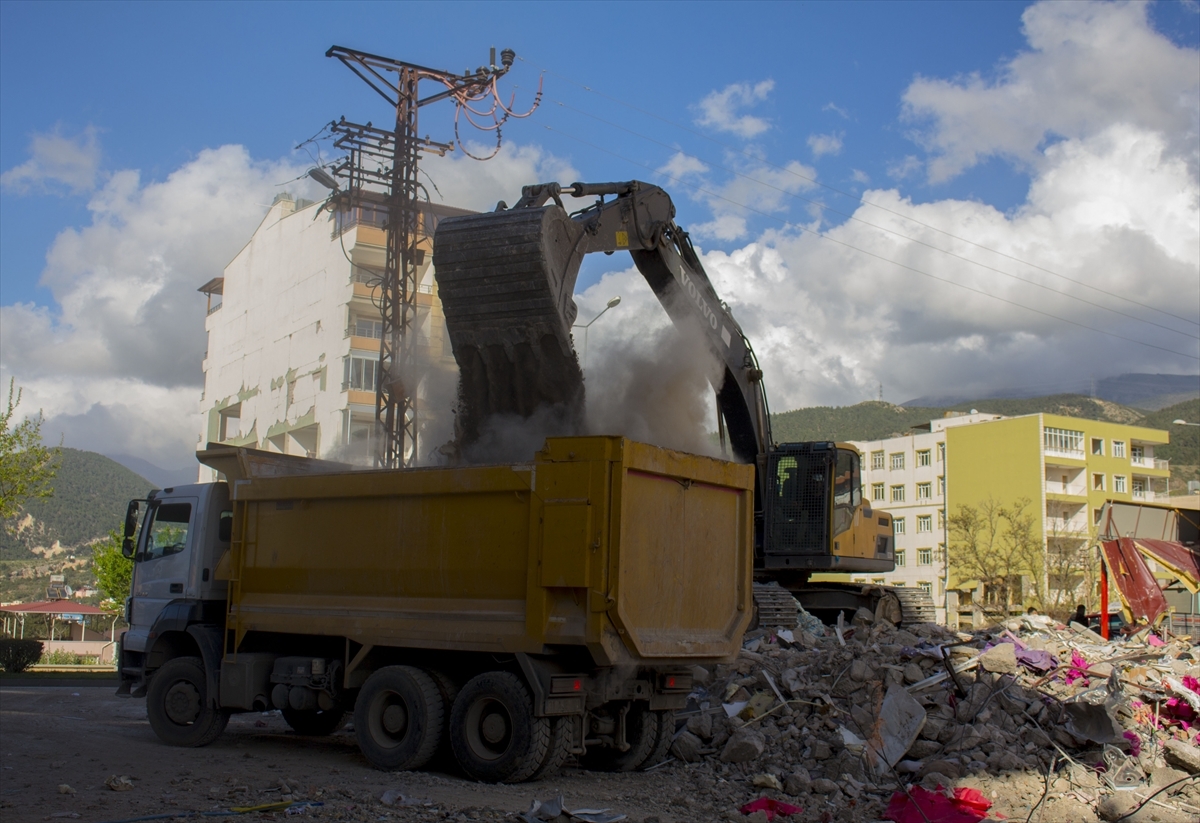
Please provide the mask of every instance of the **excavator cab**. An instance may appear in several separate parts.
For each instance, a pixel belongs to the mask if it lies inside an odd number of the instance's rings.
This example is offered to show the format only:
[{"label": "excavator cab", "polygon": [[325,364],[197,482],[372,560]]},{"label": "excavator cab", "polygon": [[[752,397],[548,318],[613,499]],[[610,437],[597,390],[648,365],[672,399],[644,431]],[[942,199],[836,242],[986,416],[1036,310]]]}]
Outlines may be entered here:
[{"label": "excavator cab", "polygon": [[761,557],[764,569],[793,569],[798,571],[891,570],[891,526],[889,518],[886,529],[875,523],[862,499],[860,455],[854,449],[829,442],[779,444],[767,456],[763,535]]}]

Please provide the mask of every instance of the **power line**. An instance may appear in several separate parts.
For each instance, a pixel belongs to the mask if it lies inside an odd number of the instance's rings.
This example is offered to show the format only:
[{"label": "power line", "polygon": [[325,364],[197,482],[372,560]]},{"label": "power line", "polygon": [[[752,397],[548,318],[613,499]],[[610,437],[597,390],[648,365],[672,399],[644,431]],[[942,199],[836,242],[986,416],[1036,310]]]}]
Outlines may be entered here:
[{"label": "power line", "polygon": [[543,68],[519,56],[523,62],[529,62],[544,73],[551,74],[588,92],[679,129],[780,171],[811,183],[870,207],[878,209],[905,220],[962,242],[1075,284],[1140,307],[1200,327],[1200,321],[1181,316],[1067,276],[1031,262],[957,235],[911,216],[863,199],[859,196],[798,173],[791,169],[771,162],[740,147],[730,144],[657,114],[597,90],[555,71]]},{"label": "power line", "polygon": [[683,151],[671,145],[557,100],[551,100],[557,105],[654,144],[671,150],[682,156],[694,159],[784,195],[813,205],[869,227],[885,232],[967,263],[1108,312],[1199,341],[1199,336],[1139,317],[1074,295],[1000,269],[891,229],[870,222],[833,208],[819,201],[810,199],[747,174]]},{"label": "power line", "polygon": [[555,132],[598,151],[608,154],[630,164],[660,174],[676,183],[779,223],[786,228],[792,228],[807,233],[923,276],[1065,323],[1124,341],[1200,361],[1200,356],[1174,350],[1100,329],[1016,302],[952,280],[947,279],[856,246],[828,235],[790,222],[684,180],[656,170],[649,166],[551,126],[542,125],[547,130]]}]

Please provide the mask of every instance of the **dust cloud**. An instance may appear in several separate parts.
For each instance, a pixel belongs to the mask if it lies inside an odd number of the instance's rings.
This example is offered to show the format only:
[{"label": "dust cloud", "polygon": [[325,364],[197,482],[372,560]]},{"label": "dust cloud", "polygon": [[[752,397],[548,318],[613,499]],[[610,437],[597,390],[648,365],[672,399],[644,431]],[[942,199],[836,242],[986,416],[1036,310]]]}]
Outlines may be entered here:
[{"label": "dust cloud", "polygon": [[720,457],[720,445],[711,436],[709,427],[715,405],[714,385],[719,385],[723,377],[723,368],[711,353],[700,330],[668,327],[651,336],[628,339],[615,346],[607,347],[600,363],[594,357],[584,379],[587,396],[587,432],[596,435],[621,435],[634,440],[676,450],[716,457]]}]

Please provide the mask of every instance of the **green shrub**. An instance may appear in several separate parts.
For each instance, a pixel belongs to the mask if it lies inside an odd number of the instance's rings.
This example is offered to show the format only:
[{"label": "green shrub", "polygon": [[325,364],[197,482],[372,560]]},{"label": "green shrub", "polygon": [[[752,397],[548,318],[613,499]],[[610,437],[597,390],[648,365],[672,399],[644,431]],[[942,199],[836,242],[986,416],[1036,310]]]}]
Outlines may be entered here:
[{"label": "green shrub", "polygon": [[80,655],[74,653],[63,649],[56,649],[48,653],[43,654],[38,662],[43,665],[77,665],[81,663],[81,659]]},{"label": "green shrub", "polygon": [[36,640],[12,639],[0,639],[0,665],[6,672],[13,673],[22,672],[42,658],[43,644]]}]

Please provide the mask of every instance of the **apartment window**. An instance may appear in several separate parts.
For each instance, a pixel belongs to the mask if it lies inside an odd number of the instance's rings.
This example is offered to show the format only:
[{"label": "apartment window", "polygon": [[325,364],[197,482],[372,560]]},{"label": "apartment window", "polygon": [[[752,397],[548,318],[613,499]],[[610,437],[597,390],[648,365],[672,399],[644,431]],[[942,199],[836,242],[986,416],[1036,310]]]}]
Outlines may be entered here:
[{"label": "apartment window", "polygon": [[871,470],[880,470],[884,469],[884,451],[880,450],[871,452]]},{"label": "apartment window", "polygon": [[927,593],[932,594],[932,583],[927,581],[918,582],[918,587]]},{"label": "apartment window", "polygon": [[945,443],[940,441],[937,445],[937,458],[938,462],[945,462]]},{"label": "apartment window", "polygon": [[1095,456],[1104,456],[1104,440],[1101,438],[1091,438],[1091,454]]},{"label": "apartment window", "polygon": [[1101,515],[1102,511],[1099,507],[1093,510],[1093,521],[1094,525],[1099,525],[1101,521]]},{"label": "apartment window", "polygon": [[1138,461],[1142,460],[1145,455],[1143,446],[1137,445],[1133,445],[1130,449],[1130,455],[1133,460]]},{"label": "apartment window", "polygon": [[872,501],[876,501],[881,502],[885,501],[885,483],[872,483]]},{"label": "apartment window", "polygon": [[1105,491],[1105,473],[1092,473],[1092,489],[1095,491]]},{"label": "apartment window", "polygon": [[898,518],[893,518],[894,534],[899,535],[905,534],[906,532],[905,518],[900,517]]},{"label": "apartment window", "polygon": [[906,551],[902,549],[900,550],[896,550],[894,554],[895,564],[898,567],[902,567],[906,565]]},{"label": "apartment window", "polygon": [[1117,493],[1127,493],[1127,480],[1126,476],[1118,475],[1114,475],[1113,482],[1113,491]]},{"label": "apartment window", "polygon": [[937,479],[937,491],[938,495],[945,496],[945,477],[940,475]]},{"label": "apartment window", "polygon": [[1084,433],[1081,431],[1067,430],[1050,427],[1046,427],[1044,431],[1044,448],[1049,451],[1083,456],[1083,445]]},{"label": "apartment window", "polygon": [[891,488],[891,502],[905,502],[905,489],[904,485],[893,485]]},{"label": "apartment window", "polygon": [[353,355],[344,359],[344,372],[343,389],[366,391],[375,391],[378,359],[370,357]]},{"label": "apartment window", "polygon": [[382,338],[382,320],[369,318],[357,317],[354,321],[352,332],[354,336],[378,339]]},{"label": "apartment window", "polygon": [[240,426],[241,404],[239,403],[219,411],[219,421],[218,440],[222,442],[240,436]]},{"label": "apartment window", "polygon": [[917,518],[917,533],[932,533],[932,515],[919,515]]},{"label": "apartment window", "polygon": [[938,509],[937,513],[938,521],[938,529],[945,529],[945,509]]},{"label": "apartment window", "polygon": [[887,583],[886,578],[873,578],[872,582],[876,585],[886,585]]},{"label": "apartment window", "polygon": [[906,583],[903,581],[893,581],[890,585],[895,588],[900,588],[905,587]]},{"label": "apartment window", "polygon": [[932,498],[932,483],[926,482],[916,484],[917,496],[917,500],[928,500]]},{"label": "apartment window", "polygon": [[918,565],[923,566],[927,566],[932,565],[932,557],[933,553],[932,548],[920,548],[918,551]]},{"label": "apartment window", "polygon": [[1115,458],[1126,458],[1126,443],[1123,441],[1114,440],[1112,444],[1112,456]]},{"label": "apartment window", "polygon": [[903,470],[905,466],[904,453],[892,453],[890,456],[890,468],[893,470]]},{"label": "apartment window", "polygon": [[916,463],[917,467],[928,467],[932,465],[932,454],[929,449],[916,451]]},{"label": "apartment window", "polygon": [[1144,495],[1147,489],[1146,480],[1143,478],[1135,477],[1132,482],[1132,493],[1136,496]]}]

